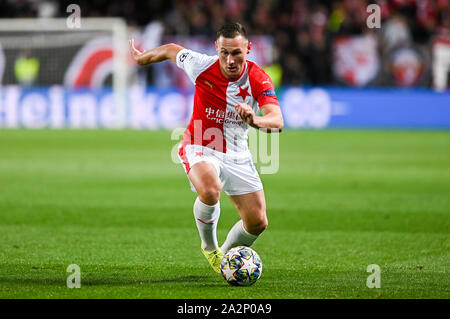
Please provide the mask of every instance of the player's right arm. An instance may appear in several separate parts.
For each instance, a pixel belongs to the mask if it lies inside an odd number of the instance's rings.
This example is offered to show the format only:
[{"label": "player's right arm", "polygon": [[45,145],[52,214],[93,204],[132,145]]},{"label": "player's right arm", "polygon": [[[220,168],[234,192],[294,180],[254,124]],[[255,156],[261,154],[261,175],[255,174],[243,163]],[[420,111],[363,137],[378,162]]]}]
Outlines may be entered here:
[{"label": "player's right arm", "polygon": [[129,42],[131,55],[137,64],[142,65],[146,65],[163,61],[169,59],[176,64],[176,59],[178,52],[185,48],[173,43],[163,45],[153,49],[141,51],[135,48],[133,38]]}]

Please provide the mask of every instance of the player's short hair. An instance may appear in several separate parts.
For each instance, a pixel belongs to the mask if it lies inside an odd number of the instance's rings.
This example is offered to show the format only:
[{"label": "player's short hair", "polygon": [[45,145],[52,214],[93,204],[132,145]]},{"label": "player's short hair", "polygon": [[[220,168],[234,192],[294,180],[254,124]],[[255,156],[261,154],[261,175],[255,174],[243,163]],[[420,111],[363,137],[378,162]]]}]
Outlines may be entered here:
[{"label": "player's short hair", "polygon": [[225,38],[233,38],[237,36],[238,35],[240,35],[246,39],[248,39],[247,34],[245,27],[240,24],[241,23],[233,22],[229,22],[225,24],[224,24],[218,31],[216,35],[216,41],[221,35]]}]

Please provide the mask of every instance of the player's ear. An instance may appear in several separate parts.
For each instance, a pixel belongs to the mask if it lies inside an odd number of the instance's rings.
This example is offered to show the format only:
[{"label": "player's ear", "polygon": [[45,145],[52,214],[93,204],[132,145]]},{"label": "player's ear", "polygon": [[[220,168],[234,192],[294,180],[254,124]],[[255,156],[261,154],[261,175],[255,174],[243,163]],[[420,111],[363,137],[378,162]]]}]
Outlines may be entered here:
[{"label": "player's ear", "polygon": [[251,50],[252,46],[252,44],[249,40],[247,47],[247,54],[249,54]]},{"label": "player's ear", "polygon": [[218,52],[218,44],[216,39],[215,43],[215,47],[217,52]]}]

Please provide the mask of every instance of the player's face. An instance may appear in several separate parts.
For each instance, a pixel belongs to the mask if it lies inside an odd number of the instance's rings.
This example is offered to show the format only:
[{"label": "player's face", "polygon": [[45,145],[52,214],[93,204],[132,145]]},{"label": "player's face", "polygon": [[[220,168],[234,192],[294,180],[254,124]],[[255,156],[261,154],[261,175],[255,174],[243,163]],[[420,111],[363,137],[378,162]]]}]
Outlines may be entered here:
[{"label": "player's face", "polygon": [[251,47],[251,43],[246,39],[240,35],[233,38],[225,38],[222,36],[219,37],[216,42],[216,49],[218,53],[220,65],[221,70],[223,75],[227,78],[236,78],[240,76],[245,66],[247,55],[250,51]]}]

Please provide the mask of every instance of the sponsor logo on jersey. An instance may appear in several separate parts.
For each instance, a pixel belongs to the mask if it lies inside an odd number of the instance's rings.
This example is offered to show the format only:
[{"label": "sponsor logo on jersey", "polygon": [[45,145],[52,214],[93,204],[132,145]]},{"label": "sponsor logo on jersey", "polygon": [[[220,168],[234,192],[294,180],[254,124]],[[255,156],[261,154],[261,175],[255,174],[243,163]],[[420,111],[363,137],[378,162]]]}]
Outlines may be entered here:
[{"label": "sponsor logo on jersey", "polygon": [[206,118],[210,120],[212,120],[219,124],[226,123],[226,124],[241,125],[243,122],[239,115],[234,111],[228,111],[226,114],[223,110],[212,107],[206,107],[205,110]]},{"label": "sponsor logo on jersey", "polygon": [[218,123],[223,123],[223,121],[225,117],[225,113],[223,110],[212,108],[214,107],[209,107],[205,109],[206,117],[207,119],[214,120]]}]

